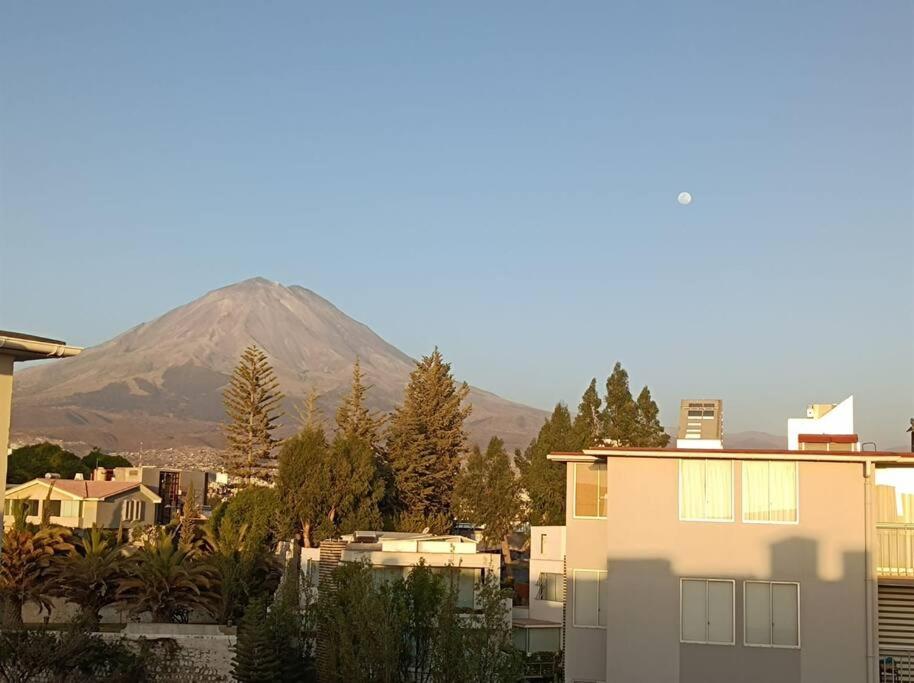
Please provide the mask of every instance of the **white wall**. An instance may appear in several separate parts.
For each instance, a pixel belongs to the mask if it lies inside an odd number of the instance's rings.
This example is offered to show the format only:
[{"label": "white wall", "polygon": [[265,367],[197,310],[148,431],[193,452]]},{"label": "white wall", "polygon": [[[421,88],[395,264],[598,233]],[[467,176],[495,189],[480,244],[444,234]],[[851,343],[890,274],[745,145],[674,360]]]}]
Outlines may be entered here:
[{"label": "white wall", "polygon": [[821,418],[788,418],[788,450],[799,450],[798,435],[803,434],[832,434],[841,435],[854,434],[854,419],[853,396],[849,396]]},{"label": "white wall", "polygon": [[530,530],[530,548],[529,581],[530,590],[529,607],[529,618],[538,619],[562,623],[563,603],[551,602],[538,599],[539,575],[544,572],[560,574],[564,574],[565,540],[565,526],[532,526]]}]

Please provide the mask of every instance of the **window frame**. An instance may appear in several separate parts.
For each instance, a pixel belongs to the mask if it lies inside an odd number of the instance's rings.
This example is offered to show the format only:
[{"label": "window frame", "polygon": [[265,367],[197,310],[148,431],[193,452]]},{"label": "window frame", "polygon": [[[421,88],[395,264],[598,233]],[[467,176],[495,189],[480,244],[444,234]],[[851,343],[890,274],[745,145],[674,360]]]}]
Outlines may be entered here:
[{"label": "window frame", "polygon": [[[735,460],[727,458],[678,458],[678,495],[677,508],[679,522],[720,523],[724,524],[736,522],[735,507],[735,494],[736,488],[735,465]],[[698,460],[705,464],[710,461],[730,461],[730,477],[731,481],[730,502],[731,514],[729,518],[699,518],[683,517],[683,488],[682,465],[685,460],[694,461]],[[705,488],[707,484],[707,472],[705,472]],[[705,502],[707,502],[707,496],[705,496]]]},{"label": "window frame", "polygon": [[[608,468],[607,464],[604,460],[603,462],[578,462],[572,463],[573,467],[572,495],[572,515],[573,519],[591,520],[607,520],[607,514],[594,516],[577,515],[577,473],[579,465],[592,466],[602,466],[604,469],[604,486],[603,501],[604,514],[606,511],[606,498],[608,494]],[[598,494],[597,499],[597,511],[600,506],[599,484],[597,487]]]},{"label": "window frame", "polygon": [[[553,572],[541,571],[537,580],[537,600],[554,604],[564,604],[564,590],[562,585],[564,581],[564,575],[557,572]],[[545,592],[546,585],[543,578],[547,576],[552,576],[556,577],[556,591],[562,593],[562,600],[553,600],[539,596]]]},{"label": "window frame", "polygon": [[[572,576],[574,595],[572,603],[572,625],[576,628],[580,628],[606,630],[607,626],[599,624],[600,616],[602,609],[599,590],[598,592],[597,607],[597,624],[595,625],[577,623],[577,613],[576,604],[578,584],[577,577],[578,573],[594,573],[598,575],[603,574],[603,579],[608,583],[608,570],[594,569],[576,569],[572,569]],[[597,583],[599,587],[600,579],[598,578]]]},{"label": "window frame", "polygon": [[137,499],[127,499],[123,501],[122,517],[123,521],[135,522],[136,521],[142,521],[145,516],[145,501]]},{"label": "window frame", "polygon": [[[679,577],[679,608],[680,644],[693,644],[732,647],[736,645],[736,598],[735,594],[736,580],[731,579],[696,577]],[[708,625],[707,621],[709,594],[707,583],[729,583],[731,588],[731,642],[708,641]],[[683,585],[684,581],[702,581],[706,584],[705,591],[705,634],[706,640],[700,641],[683,639]]]},{"label": "window frame", "polygon": [[[800,498],[799,479],[800,461],[773,460],[749,460],[741,463],[741,474],[740,478],[741,496],[741,523],[750,524],[777,525],[798,525],[800,521]],[[791,521],[763,520],[756,520],[746,519],[746,504],[747,496],[745,495],[746,485],[746,470],[745,466],[748,461],[753,463],[764,462],[769,466],[769,491],[768,510],[769,518],[771,513],[770,488],[770,462],[792,462],[795,466],[795,483],[794,488],[796,495],[796,519]]]},{"label": "window frame", "polygon": [[[748,647],[774,649],[800,650],[802,646],[801,623],[801,607],[800,582],[792,581],[770,581],[753,579],[743,581],[743,646]],[[774,612],[773,605],[774,592],[770,587],[774,585],[788,585],[796,587],[797,609],[797,645],[782,645],[773,643],[773,616]],[[749,643],[747,639],[748,617],[746,606],[747,596],[746,584],[763,584],[769,586],[769,638],[772,642],[768,644]]]}]

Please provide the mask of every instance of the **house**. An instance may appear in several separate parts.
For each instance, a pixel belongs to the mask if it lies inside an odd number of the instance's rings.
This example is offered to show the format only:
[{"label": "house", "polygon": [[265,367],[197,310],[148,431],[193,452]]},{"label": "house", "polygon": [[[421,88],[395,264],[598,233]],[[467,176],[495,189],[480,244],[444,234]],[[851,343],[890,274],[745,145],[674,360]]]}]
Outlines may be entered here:
[{"label": "house", "polygon": [[[851,683],[913,680],[914,632],[914,460],[905,453],[807,447],[799,435],[817,433],[808,422],[796,428],[795,450],[739,450],[723,448],[634,448],[599,446],[578,452],[549,454],[550,460],[566,463],[566,499],[564,653],[566,682],[716,683],[720,682]],[[833,423],[823,433],[841,434]]]},{"label": "house", "polygon": [[526,608],[515,607],[513,611],[513,638],[515,647],[529,654],[537,652],[558,652],[562,650],[561,635],[565,601],[565,526],[530,526],[529,603]]},{"label": "house", "polygon": [[318,548],[302,548],[301,553],[301,568],[320,591],[320,581],[342,562],[364,562],[371,566],[378,580],[405,578],[411,569],[422,561],[434,572],[457,571],[458,606],[467,609],[475,608],[478,585],[491,577],[500,579],[500,554],[477,552],[477,542],[460,535],[439,535],[423,533],[376,531],[358,531],[336,539],[323,541]]},{"label": "house", "polygon": [[93,479],[99,481],[128,482],[139,482],[161,498],[155,520],[156,524],[168,524],[179,513],[186,495],[192,486],[199,506],[204,509],[208,504],[208,473],[202,470],[185,470],[152,466],[97,468],[93,473]]},{"label": "house", "polygon": [[50,478],[32,480],[7,489],[4,513],[4,521],[6,525],[12,524],[12,508],[14,500],[24,500],[29,509],[27,521],[37,524],[41,522],[45,509],[49,511],[50,523],[75,528],[90,528],[94,525],[104,528],[154,524],[161,498],[140,482],[97,481],[77,479],[69,480]]}]

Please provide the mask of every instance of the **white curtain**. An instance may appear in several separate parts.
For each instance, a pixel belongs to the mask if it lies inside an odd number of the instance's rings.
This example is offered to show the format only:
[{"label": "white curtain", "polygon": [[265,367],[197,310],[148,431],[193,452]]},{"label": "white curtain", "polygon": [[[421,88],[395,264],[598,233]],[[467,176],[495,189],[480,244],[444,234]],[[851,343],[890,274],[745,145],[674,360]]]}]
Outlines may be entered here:
[{"label": "white curtain", "polygon": [[707,460],[706,465],[706,502],[705,519],[716,520],[729,520],[733,518],[732,501],[733,484],[732,479],[732,461],[726,460]]},{"label": "white curtain", "polygon": [[770,521],[785,522],[795,522],[798,518],[797,466],[797,462],[787,462],[773,461],[769,463],[769,501]]},{"label": "white curtain", "polygon": [[768,461],[742,461],[742,467],[743,475],[742,479],[743,483],[742,498],[743,520],[748,521],[769,521],[769,480]]},{"label": "white curtain", "polygon": [[600,514],[599,497],[600,493],[599,488],[599,466],[591,464],[577,463],[575,467],[575,516],[582,517],[595,517]]},{"label": "white curtain", "polygon": [[683,459],[680,463],[680,518],[686,520],[694,519],[695,520],[704,519],[705,507],[705,462],[701,460]]}]

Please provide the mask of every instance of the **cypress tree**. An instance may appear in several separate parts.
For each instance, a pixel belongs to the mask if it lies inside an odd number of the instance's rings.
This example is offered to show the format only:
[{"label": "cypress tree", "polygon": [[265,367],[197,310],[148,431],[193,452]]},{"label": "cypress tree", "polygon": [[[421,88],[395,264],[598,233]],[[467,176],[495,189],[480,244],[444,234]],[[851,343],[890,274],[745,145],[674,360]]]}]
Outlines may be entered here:
[{"label": "cypress tree", "polygon": [[227,458],[228,470],[248,484],[254,476],[270,482],[274,476],[276,464],[273,452],[277,442],[273,435],[276,420],[282,415],[279,406],[284,397],[279,390],[278,380],[263,351],[254,345],[246,348],[223,396],[228,421],[224,429],[228,445]]},{"label": "cypress tree", "polygon": [[472,407],[463,405],[469,390],[465,382],[458,385],[451,373],[451,368],[436,348],[433,353],[418,362],[406,388],[403,404],[396,409],[389,428],[387,448],[390,454],[390,464],[401,514],[413,524],[421,524],[420,520],[437,519],[439,526],[450,512],[451,496],[460,467],[460,459],[467,449],[464,423]]},{"label": "cypress tree", "polygon": [[279,467],[277,481],[277,490],[284,518],[291,523],[293,533],[299,534],[304,547],[311,547],[333,529],[328,529],[328,516],[332,507],[330,484],[332,476],[332,461],[327,440],[323,430],[318,426],[310,426],[284,442],[279,455]]},{"label": "cypress tree", "polygon": [[663,427],[659,420],[659,410],[651,395],[649,388],[645,386],[640,392],[636,402],[638,410],[638,422],[637,439],[634,445],[646,447],[662,448],[667,446],[670,440],[670,435],[665,432]]},{"label": "cypress tree", "polygon": [[604,428],[604,436],[617,446],[630,446],[635,445],[638,439],[638,408],[631,394],[628,374],[622,367],[621,363],[617,362],[606,383],[605,407],[603,412]]},{"label": "cypress tree", "polygon": [[262,597],[251,601],[247,607],[238,628],[232,672],[234,679],[242,683],[266,683],[279,680],[282,670],[267,615],[266,602]]},{"label": "cypress tree", "polygon": [[577,442],[576,449],[583,449],[599,443],[603,435],[604,427],[603,413],[601,407],[601,400],[598,393],[596,378],[593,378],[582,396],[573,425],[574,434]]},{"label": "cypress tree", "polygon": [[184,499],[179,525],[179,541],[181,545],[188,547],[193,546],[196,536],[196,529],[202,514],[200,506],[198,502],[193,482],[190,482],[186,493]]},{"label": "cypress tree", "polygon": [[531,525],[561,525],[565,523],[565,491],[566,483],[565,464],[548,460],[547,455],[552,452],[579,450],[579,436],[573,427],[568,407],[558,402],[553,412],[545,421],[538,434],[527,449],[520,464],[522,486],[526,490],[528,498],[528,519]]}]

